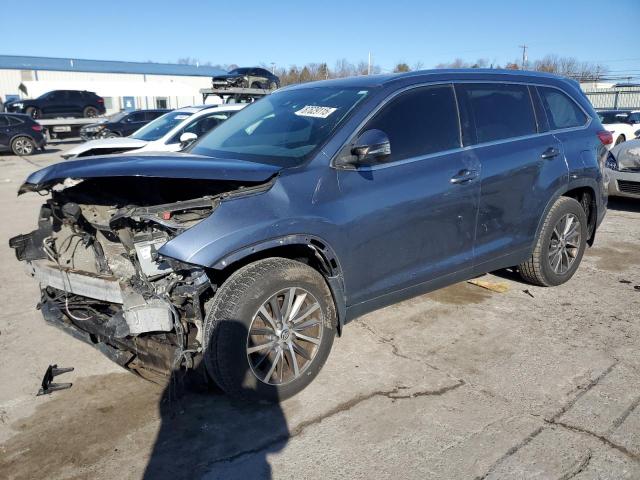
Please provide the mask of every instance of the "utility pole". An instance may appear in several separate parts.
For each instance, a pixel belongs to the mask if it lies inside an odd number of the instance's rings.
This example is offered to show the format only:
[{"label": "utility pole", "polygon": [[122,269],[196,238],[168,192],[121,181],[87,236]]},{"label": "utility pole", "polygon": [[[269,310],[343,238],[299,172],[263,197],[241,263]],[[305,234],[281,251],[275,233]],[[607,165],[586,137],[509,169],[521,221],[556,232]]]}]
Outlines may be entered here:
[{"label": "utility pole", "polygon": [[527,64],[528,59],[527,56],[527,52],[528,46],[526,45],[521,45],[518,47],[522,49],[522,63],[521,68],[524,69],[526,64]]},{"label": "utility pole", "polygon": [[270,72],[273,74],[275,74],[275,63],[273,62],[271,62],[272,71]]},{"label": "utility pole", "polygon": [[371,52],[369,52],[368,55],[368,64],[367,75],[370,75],[371,73]]}]

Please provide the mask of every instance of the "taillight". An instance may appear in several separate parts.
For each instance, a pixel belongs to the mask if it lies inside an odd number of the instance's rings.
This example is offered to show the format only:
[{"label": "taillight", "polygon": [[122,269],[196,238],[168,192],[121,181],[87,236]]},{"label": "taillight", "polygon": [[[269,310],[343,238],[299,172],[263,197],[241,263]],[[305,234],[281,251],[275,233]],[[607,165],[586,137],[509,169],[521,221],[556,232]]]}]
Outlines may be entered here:
[{"label": "taillight", "polygon": [[35,124],[31,126],[32,130],[36,131],[37,132],[41,132],[43,129],[43,127],[39,124]]},{"label": "taillight", "polygon": [[104,99],[102,98],[98,98],[97,101],[99,103],[104,103]]},{"label": "taillight", "polygon": [[603,145],[609,145],[613,143],[613,136],[611,132],[605,130],[597,131],[597,135]]}]

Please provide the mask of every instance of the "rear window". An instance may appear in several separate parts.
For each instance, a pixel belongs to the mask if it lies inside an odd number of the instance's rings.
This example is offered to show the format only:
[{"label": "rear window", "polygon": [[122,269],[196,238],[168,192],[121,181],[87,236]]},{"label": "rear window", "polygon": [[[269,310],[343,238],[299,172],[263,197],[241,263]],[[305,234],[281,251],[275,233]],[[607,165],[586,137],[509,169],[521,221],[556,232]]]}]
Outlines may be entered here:
[{"label": "rear window", "polygon": [[396,97],[387,104],[369,121],[364,130],[378,129],[386,133],[389,139],[391,147],[391,162],[435,153],[460,147],[459,125],[453,89],[451,86],[418,87]]},{"label": "rear window", "polygon": [[476,143],[482,143],[529,135],[537,133],[537,129],[532,102],[527,86],[514,84],[460,84],[456,87],[462,102],[466,103],[471,120],[471,129],[475,124]]},{"label": "rear window", "polygon": [[587,121],[587,117],[580,107],[567,95],[558,89],[546,87],[537,87],[544,107],[546,112],[549,123],[552,130],[576,127],[585,125]]}]

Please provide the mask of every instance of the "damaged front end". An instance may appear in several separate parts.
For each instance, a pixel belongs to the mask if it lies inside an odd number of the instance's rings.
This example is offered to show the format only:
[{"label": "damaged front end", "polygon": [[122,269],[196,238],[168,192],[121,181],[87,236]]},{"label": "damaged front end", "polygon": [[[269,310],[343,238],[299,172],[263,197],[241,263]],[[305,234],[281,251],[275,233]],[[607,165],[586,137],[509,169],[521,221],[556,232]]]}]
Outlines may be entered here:
[{"label": "damaged front end", "polygon": [[28,273],[39,281],[41,288],[40,308],[46,321],[66,330],[74,336],[93,345],[117,363],[147,378],[160,381],[176,368],[197,366],[202,356],[204,341],[203,337],[204,305],[214,294],[215,288],[204,267],[181,262],[157,253],[164,244],[211,215],[222,201],[234,196],[264,191],[270,182],[151,178],[147,177],[101,177],[61,181],[45,187],[52,195],[41,208],[36,231],[10,239],[18,259],[26,263]]}]

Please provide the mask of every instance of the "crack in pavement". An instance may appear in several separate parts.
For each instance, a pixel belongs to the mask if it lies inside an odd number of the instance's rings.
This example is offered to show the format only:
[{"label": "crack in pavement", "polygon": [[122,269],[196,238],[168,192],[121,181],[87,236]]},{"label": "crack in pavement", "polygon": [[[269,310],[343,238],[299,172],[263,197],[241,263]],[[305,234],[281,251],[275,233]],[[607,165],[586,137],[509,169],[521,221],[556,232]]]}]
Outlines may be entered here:
[{"label": "crack in pavement", "polygon": [[619,427],[620,427],[629,416],[640,404],[640,396],[634,400],[623,412],[619,417],[615,419],[611,427],[606,433],[611,434]]},{"label": "crack in pavement", "polygon": [[589,464],[592,458],[592,453],[589,449],[585,456],[578,461],[575,467],[557,479],[560,480],[569,480],[575,477],[584,471]]},{"label": "crack in pavement", "polygon": [[636,462],[640,462],[640,455],[636,454],[632,452],[622,445],[616,443],[604,436],[584,428],[568,424],[555,420],[544,419],[545,423],[561,427],[573,432],[584,434],[592,437],[598,440],[613,449],[618,451]]},{"label": "crack in pavement", "polygon": [[533,431],[522,440],[518,443],[510,448],[496,461],[492,464],[484,475],[475,477],[475,480],[483,480],[487,478],[500,464],[508,458],[515,454],[519,450],[527,445],[544,430],[544,426],[540,426]]},{"label": "crack in pavement", "polygon": [[579,385],[577,388],[579,391],[577,395],[571,400],[561,407],[560,410],[548,419],[545,419],[545,421],[550,420],[548,421],[554,422],[568,411],[581,398],[593,388],[605,377],[612,371],[615,366],[619,364],[619,360],[616,358],[614,358],[614,362],[606,369],[602,372],[596,378],[592,380],[584,387]]},{"label": "crack in pavement", "polygon": [[358,322],[357,324],[359,325],[370,333],[377,338],[380,343],[386,344],[390,346],[392,350],[392,354],[398,357],[417,362],[424,363],[419,359],[413,358],[399,352],[399,348],[394,341],[394,337],[386,337],[379,333],[372,327],[364,322]]},{"label": "crack in pavement", "polygon": [[398,386],[390,390],[386,390],[376,391],[368,394],[355,397],[336,406],[323,414],[308,420],[302,422],[288,433],[275,436],[265,441],[258,446],[221,458],[209,461],[198,466],[210,469],[215,465],[221,463],[228,463],[247,455],[256,454],[271,447],[275,444],[285,442],[302,434],[309,427],[319,424],[324,420],[336,415],[350,410],[362,403],[370,399],[377,397],[383,397],[388,398],[394,401],[429,396],[440,396],[461,387],[466,383],[462,380],[458,380],[455,384],[446,386],[435,390],[427,390],[404,394],[400,393],[405,390],[411,387]]}]

